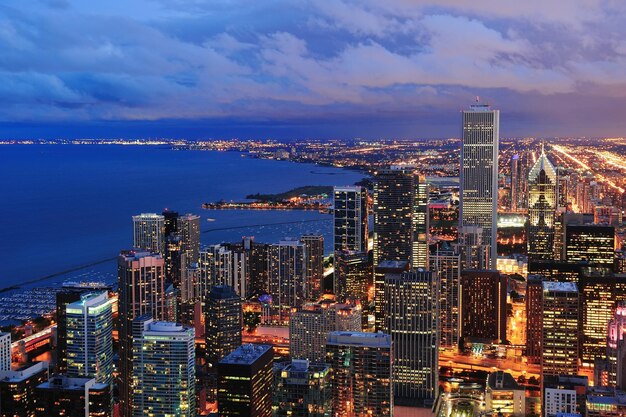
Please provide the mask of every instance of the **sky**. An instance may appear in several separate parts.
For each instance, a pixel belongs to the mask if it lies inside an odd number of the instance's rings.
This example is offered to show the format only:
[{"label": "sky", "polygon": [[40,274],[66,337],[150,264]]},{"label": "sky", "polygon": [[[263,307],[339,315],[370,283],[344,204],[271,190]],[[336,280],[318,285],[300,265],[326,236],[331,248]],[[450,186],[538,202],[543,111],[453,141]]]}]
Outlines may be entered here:
[{"label": "sky", "polygon": [[430,138],[459,137],[461,111],[479,98],[501,111],[501,135],[510,137],[599,136],[626,136],[626,2],[619,0],[536,0],[514,1],[490,0],[158,0],[2,0],[0,10],[0,138],[115,137],[252,138]]}]

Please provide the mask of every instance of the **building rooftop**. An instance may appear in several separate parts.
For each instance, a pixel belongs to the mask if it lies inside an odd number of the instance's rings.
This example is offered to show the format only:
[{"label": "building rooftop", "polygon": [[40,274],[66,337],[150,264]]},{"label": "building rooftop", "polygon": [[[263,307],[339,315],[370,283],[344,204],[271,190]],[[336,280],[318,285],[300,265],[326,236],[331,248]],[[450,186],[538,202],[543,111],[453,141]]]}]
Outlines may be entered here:
[{"label": "building rooftop", "polygon": [[87,378],[71,378],[64,375],[56,375],[51,377],[48,381],[37,386],[38,389],[58,389],[69,390],[84,391],[86,386],[92,389],[104,389],[108,387],[108,384],[95,382],[95,379]]},{"label": "building rooftop", "polygon": [[240,298],[231,286],[225,285],[216,285],[211,288],[209,297],[212,299],[221,299]]},{"label": "building rooftop", "polygon": [[44,361],[31,364],[25,365],[15,370],[7,371],[0,371],[0,382],[18,383],[23,381],[42,371],[47,371],[48,367],[48,363]]},{"label": "building rooftop", "polygon": [[493,390],[525,390],[515,380],[512,375],[503,371],[499,371],[489,374],[487,381],[487,385]]},{"label": "building rooftop", "polygon": [[392,343],[390,335],[382,332],[373,333],[369,332],[355,332],[335,331],[328,334],[327,344],[377,347],[390,348]]},{"label": "building rooftop", "polygon": [[399,269],[401,270],[408,269],[409,263],[408,261],[386,260],[382,260],[377,267],[377,268],[384,269]]},{"label": "building rooftop", "polygon": [[272,350],[272,345],[250,344],[244,344],[222,359],[219,363],[222,364],[250,365],[252,364],[268,351]]},{"label": "building rooftop", "polygon": [[570,282],[561,282],[549,281],[545,281],[542,283],[544,291],[557,292],[578,292],[578,289],[576,283]]}]

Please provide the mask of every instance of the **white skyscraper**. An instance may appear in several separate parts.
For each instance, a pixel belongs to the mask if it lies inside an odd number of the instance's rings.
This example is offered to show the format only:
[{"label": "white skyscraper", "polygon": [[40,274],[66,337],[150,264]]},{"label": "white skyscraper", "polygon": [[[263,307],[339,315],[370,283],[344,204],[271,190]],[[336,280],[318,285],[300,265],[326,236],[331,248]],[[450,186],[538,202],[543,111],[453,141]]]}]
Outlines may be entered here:
[{"label": "white skyscraper", "polygon": [[83,295],[80,300],[66,305],[67,335],[67,376],[81,378],[95,378],[97,382],[111,384],[113,369],[113,333],[112,312],[113,300],[108,297],[107,291],[99,293],[91,293]]},{"label": "white skyscraper", "polygon": [[283,240],[276,244],[270,244],[267,268],[268,272],[268,281],[269,293],[272,298],[271,318],[269,319],[274,323],[287,324],[291,313],[292,309],[301,307],[306,300],[306,277],[305,254],[305,245],[297,240]]},{"label": "white skyscraper", "polygon": [[0,371],[11,371],[11,333],[0,333]]},{"label": "white skyscraper", "polygon": [[133,323],[133,344],[134,364],[135,368],[133,374],[133,416],[138,417],[151,415],[158,416],[174,416],[191,417],[196,415],[195,370],[195,346],[194,342],[195,334],[193,328],[187,328],[175,323],[155,321],[148,316],[144,315],[137,318]]},{"label": "white skyscraper", "polygon": [[165,216],[153,213],[144,213],[132,217],[133,221],[133,247],[153,252],[158,253],[163,255],[165,250]]},{"label": "white skyscraper", "polygon": [[499,110],[491,110],[490,106],[476,103],[467,110],[462,112],[463,129],[460,165],[460,219],[459,240],[461,244],[465,244],[464,228],[482,227],[482,239],[481,244],[486,247],[489,259],[485,259],[480,262],[480,269],[496,269],[497,255],[497,225],[498,173],[499,134]]}]

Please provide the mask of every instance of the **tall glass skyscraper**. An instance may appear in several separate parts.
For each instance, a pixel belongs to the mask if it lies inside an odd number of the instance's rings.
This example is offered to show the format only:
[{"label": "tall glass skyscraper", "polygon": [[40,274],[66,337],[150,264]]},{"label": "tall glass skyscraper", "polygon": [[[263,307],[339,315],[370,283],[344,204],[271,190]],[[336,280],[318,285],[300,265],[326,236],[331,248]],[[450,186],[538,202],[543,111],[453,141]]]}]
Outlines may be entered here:
[{"label": "tall glass skyscraper", "polygon": [[157,416],[172,416],[191,417],[196,416],[195,367],[195,333],[193,328],[187,328],[175,323],[155,321],[148,315],[143,315],[133,321],[133,351],[134,359],[132,416],[139,417],[152,415]]},{"label": "tall glass skyscraper", "polygon": [[79,301],[68,304],[66,308],[67,338],[67,377],[82,377],[95,378],[97,382],[111,384],[113,369],[113,335],[112,312],[113,300],[109,298],[107,292],[84,294]]},{"label": "tall glass skyscraper", "polygon": [[141,213],[143,214],[133,216],[133,247],[161,254],[164,254],[165,250],[165,216],[154,213]]},{"label": "tall glass skyscraper", "polygon": [[297,240],[284,240],[276,244],[270,244],[268,262],[268,281],[269,293],[272,297],[271,316],[270,321],[274,323],[287,324],[291,313],[292,309],[300,307],[304,304],[306,291],[305,245]]},{"label": "tall glass skyscraper", "polygon": [[529,260],[538,259],[547,259],[551,258],[554,252],[555,224],[555,220],[557,205],[557,192],[558,180],[557,171],[546,155],[542,146],[541,154],[532,168],[529,173],[528,186],[529,199],[528,203],[529,219],[527,238],[527,244]]},{"label": "tall glass skyscraper", "polygon": [[467,110],[462,112],[462,141],[460,165],[460,211],[459,238],[461,245],[465,244],[465,232],[467,228],[477,227],[482,229],[482,235],[481,244],[487,247],[489,256],[480,262],[479,269],[496,269],[497,255],[497,215],[498,181],[499,125],[499,110],[491,110],[490,106],[476,103]]},{"label": "tall glass skyscraper", "polygon": [[359,186],[334,187],[334,240],[333,247],[335,252],[345,250],[364,252],[368,251],[368,209],[367,200],[368,194],[366,188]]}]

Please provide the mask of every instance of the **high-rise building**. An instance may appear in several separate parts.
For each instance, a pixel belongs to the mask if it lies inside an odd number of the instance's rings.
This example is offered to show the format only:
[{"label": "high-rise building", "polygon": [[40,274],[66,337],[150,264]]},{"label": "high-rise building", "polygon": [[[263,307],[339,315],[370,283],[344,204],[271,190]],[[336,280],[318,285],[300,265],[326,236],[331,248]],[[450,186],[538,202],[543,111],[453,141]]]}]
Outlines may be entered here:
[{"label": "high-rise building", "polygon": [[385,327],[386,302],[385,297],[385,280],[387,276],[392,275],[398,276],[410,269],[410,265],[408,261],[399,261],[385,260],[378,264],[374,264],[375,267],[374,272],[374,303],[375,321],[376,331],[384,331]]},{"label": "high-rise building", "polygon": [[365,187],[358,186],[334,187],[334,238],[333,247],[335,252],[344,250],[364,252],[368,251],[368,193]]},{"label": "high-rise building", "polygon": [[[608,363],[608,370],[605,383],[603,384],[600,377],[596,379],[596,385],[602,385],[622,389],[626,389],[626,303],[622,302],[617,305],[613,316],[608,325],[607,348],[606,359]],[[596,374],[600,373],[596,369]]]},{"label": "high-rise building", "polygon": [[466,270],[461,272],[461,280],[459,292],[461,297],[460,302],[460,312],[461,336],[466,337],[473,337],[494,340],[506,340],[507,279],[497,271],[486,270],[482,271],[472,270]]},{"label": "high-rise building", "polygon": [[154,213],[141,213],[143,214],[133,216],[133,247],[161,254],[164,254],[165,250],[165,216]]},{"label": "high-rise building", "polygon": [[[199,265],[201,286],[200,289],[203,294],[207,293],[213,285],[227,285],[232,287],[241,298],[246,298],[251,295],[250,280],[250,251],[234,245],[224,244],[218,244],[209,246],[200,252],[200,261]],[[267,264],[267,257],[264,262]]]},{"label": "high-rise building", "polygon": [[254,242],[253,238],[245,237],[243,243],[244,249],[248,252],[249,256],[250,274],[250,286],[249,295],[259,295],[267,291],[269,287],[268,282],[268,270],[269,246],[268,244],[258,243]]},{"label": "high-rise building", "polygon": [[586,393],[588,388],[588,379],[586,376],[561,374],[559,375],[546,375],[542,377],[543,395],[542,407],[544,417],[550,417],[585,416],[585,407]]},{"label": "high-rise building", "polygon": [[613,226],[595,225],[567,225],[565,233],[565,253],[567,261],[572,262],[579,262],[583,261],[593,265],[605,265],[610,268],[614,268],[615,256],[615,230]]},{"label": "high-rise building", "polygon": [[82,296],[81,300],[68,304],[66,308],[67,332],[67,376],[74,378],[80,378],[95,379],[99,383],[112,384],[113,364],[113,325],[112,312],[113,300],[109,298],[107,292],[91,293]]},{"label": "high-rise building", "polygon": [[392,417],[394,403],[392,377],[392,342],[389,334],[379,333],[345,332],[330,332],[326,345],[327,353],[326,359],[333,371],[331,382],[333,402],[332,408],[333,416],[363,416]]},{"label": "high-rise building", "polygon": [[[497,253],[497,224],[498,174],[499,135],[499,110],[491,110],[490,106],[476,103],[467,110],[462,112],[462,142],[460,164],[460,214],[459,235],[465,233],[468,226],[480,227],[482,231],[482,244],[487,248],[489,255],[489,260],[483,260],[480,269],[496,269]],[[461,243],[466,240],[460,239]]]},{"label": "high-rise building", "polygon": [[305,245],[295,240],[283,240],[276,244],[270,244],[268,262],[268,282],[269,286],[268,291],[272,299],[270,318],[271,322],[276,323],[287,324],[292,309],[301,307],[306,299]]},{"label": "high-rise building", "polygon": [[196,416],[195,345],[194,341],[195,335],[193,328],[187,328],[175,323],[155,321],[148,315],[143,315],[133,320],[133,357],[134,361],[132,415],[138,417],[153,415],[158,416],[170,416],[192,417]]},{"label": "high-rise building", "polygon": [[529,275],[527,278],[526,299],[526,348],[525,355],[530,363],[540,363],[542,354],[541,343],[543,332],[543,309],[542,302],[543,286],[542,284],[544,277],[540,275]]},{"label": "high-rise building", "polygon": [[326,354],[325,347],[326,341],[329,333],[335,331],[361,331],[362,316],[360,308],[350,305],[335,303],[324,300],[317,303],[305,304],[302,308],[292,315],[289,325],[290,354],[292,359],[306,359],[314,363],[323,363]]},{"label": "high-rise building", "polygon": [[273,348],[269,345],[246,344],[241,346],[220,361],[218,365],[218,403],[219,417],[272,417],[273,361]]},{"label": "high-rise building", "polygon": [[541,366],[542,378],[546,375],[575,375],[578,370],[579,342],[579,294],[577,284],[570,282],[550,282],[544,281],[542,301],[543,319],[542,317],[543,329],[541,346],[542,352]]},{"label": "high-rise building", "polygon": [[510,199],[510,209],[512,212],[516,212],[524,207],[523,201],[524,199],[523,187],[522,164],[520,161],[520,157],[518,154],[514,154],[511,159],[510,188],[511,188]]},{"label": "high-rise building", "polygon": [[374,266],[385,260],[396,261],[407,260],[413,268],[427,268],[428,246],[428,187],[424,176],[418,175],[412,167],[395,166],[377,172],[374,190]]},{"label": "high-rise building", "polygon": [[370,290],[373,284],[373,278],[372,269],[367,252],[345,251],[335,251],[334,272],[334,293],[339,301],[345,301],[348,297],[353,297],[360,300],[362,306],[366,306],[368,302]]},{"label": "high-rise building", "polygon": [[437,326],[438,316],[437,281],[434,273],[417,269],[409,272],[405,272],[400,276],[389,274],[385,280],[386,318],[386,330],[391,337],[393,344],[393,381],[396,404],[408,404],[413,405],[417,402],[431,405],[437,396],[438,378],[438,331]]},{"label": "high-rise building", "polygon": [[558,180],[557,171],[547,157],[542,146],[541,154],[532,168],[529,174],[528,187],[529,199],[528,206],[529,220],[527,232],[527,241],[528,255],[529,259],[542,259],[551,258],[554,251],[555,225],[555,217],[556,213],[558,192],[557,188]]},{"label": "high-rise building", "polygon": [[327,364],[311,364],[306,360],[293,360],[289,362],[282,362],[274,365],[273,412],[273,417],[330,417],[332,409],[332,400],[330,384],[331,370]]},{"label": "high-rise building", "polygon": [[6,370],[0,371],[0,416],[5,417],[25,416],[30,417],[34,417],[35,413],[35,388],[41,384],[48,380],[48,362],[35,362],[23,366],[14,370]]},{"label": "high-rise building", "polygon": [[596,359],[605,357],[607,346],[607,330],[609,322],[613,317],[617,306],[619,302],[626,302],[626,275],[621,275],[598,271],[590,271],[581,275],[579,286],[580,286],[582,326],[581,358],[583,366],[592,367]]},{"label": "high-rise building", "polygon": [[524,387],[519,385],[511,374],[501,371],[490,373],[487,379],[485,394],[486,410],[497,410],[504,415],[511,417],[522,417],[526,416],[526,409],[525,405],[526,401]]},{"label": "high-rise building", "polygon": [[192,214],[186,214],[177,218],[177,233],[180,237],[181,241],[181,253],[186,256],[186,263],[189,264],[197,263],[199,259],[200,245],[200,216]]},{"label": "high-rise building", "polygon": [[215,285],[211,289],[205,300],[205,333],[206,341],[207,361],[213,368],[224,357],[232,352],[242,344],[242,303],[241,299],[234,291],[231,287],[223,285]]},{"label": "high-rise building", "polygon": [[316,300],[323,294],[324,264],[324,237],[321,235],[303,235],[300,240],[304,245],[305,249],[306,288],[306,298],[310,300]]},{"label": "high-rise building", "polygon": [[62,375],[55,375],[47,381],[37,386],[35,390],[35,417],[63,416],[68,417],[112,417],[112,405],[111,388],[109,384],[96,381],[92,378],[72,378]]},{"label": "high-rise building", "polygon": [[457,349],[460,335],[459,308],[459,295],[460,275],[461,271],[460,266],[460,255],[452,249],[448,247],[446,248],[437,248],[430,256],[430,270],[436,273],[438,286],[437,292],[439,299],[439,346],[443,348],[452,349]]},{"label": "high-rise building", "polygon": [[7,332],[0,332],[0,371],[10,371],[11,369],[12,356],[11,355],[11,333]]},{"label": "high-rise building", "polygon": [[118,283],[119,295],[118,302],[119,324],[119,367],[120,417],[132,417],[133,367],[133,320],[141,315],[148,314],[155,319],[159,320],[164,319],[166,313],[164,299],[165,292],[164,261],[161,255],[147,252],[122,251],[118,259]]}]

